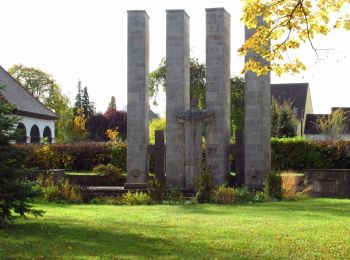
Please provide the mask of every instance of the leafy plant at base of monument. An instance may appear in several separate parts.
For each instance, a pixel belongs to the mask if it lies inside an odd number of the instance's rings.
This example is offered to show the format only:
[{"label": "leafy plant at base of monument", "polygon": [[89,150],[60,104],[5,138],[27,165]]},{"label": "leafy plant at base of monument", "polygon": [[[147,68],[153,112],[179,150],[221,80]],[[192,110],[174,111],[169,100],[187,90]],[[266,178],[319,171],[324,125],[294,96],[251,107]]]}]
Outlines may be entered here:
[{"label": "leafy plant at base of monument", "polygon": [[18,118],[11,116],[13,108],[3,101],[0,96],[0,177],[0,227],[8,225],[14,218],[16,214],[23,217],[27,214],[31,214],[35,216],[40,216],[45,212],[33,209],[29,202],[38,196],[40,193],[32,189],[32,185],[24,181],[24,173],[22,162],[17,159],[17,163],[13,162],[15,156],[13,147],[11,144],[12,141],[17,139],[18,136],[14,126],[18,123]]},{"label": "leafy plant at base of monument", "polygon": [[231,187],[228,187],[224,185],[220,185],[222,186],[217,187],[214,192],[212,197],[212,201],[215,203],[222,204],[233,204],[238,202],[238,191],[235,189]]},{"label": "leafy plant at base of monument", "polygon": [[129,191],[125,194],[123,194],[122,199],[122,203],[128,205],[145,205],[152,204],[152,201],[150,197],[147,193],[139,192],[137,192],[133,193]]},{"label": "leafy plant at base of monument", "polygon": [[149,180],[147,184],[147,190],[148,194],[153,202],[158,203],[162,203],[166,196],[166,189],[165,184],[161,183],[160,181],[156,179],[154,175],[152,175]]},{"label": "leafy plant at base of monument", "polygon": [[260,202],[264,202],[268,201],[268,199],[266,195],[262,192],[257,192],[255,193],[249,190],[246,186],[238,188],[228,187],[226,185],[222,185],[218,187],[217,187],[214,192],[212,197],[212,201],[215,203],[222,204],[238,204],[245,203]]},{"label": "leafy plant at base of monument", "polygon": [[282,178],[280,173],[273,172],[269,172],[266,177],[264,191],[267,196],[274,199],[281,200],[282,198]]},{"label": "leafy plant at base of monument", "polygon": [[167,191],[166,198],[166,202],[171,205],[180,205],[185,204],[185,198],[180,190],[176,189],[171,189]]},{"label": "leafy plant at base of monument", "polygon": [[199,204],[200,203],[205,203],[210,202],[215,188],[214,183],[213,177],[212,173],[208,170],[207,170],[205,165],[203,165],[199,174],[195,177],[194,181],[195,191],[196,192],[195,197]]}]

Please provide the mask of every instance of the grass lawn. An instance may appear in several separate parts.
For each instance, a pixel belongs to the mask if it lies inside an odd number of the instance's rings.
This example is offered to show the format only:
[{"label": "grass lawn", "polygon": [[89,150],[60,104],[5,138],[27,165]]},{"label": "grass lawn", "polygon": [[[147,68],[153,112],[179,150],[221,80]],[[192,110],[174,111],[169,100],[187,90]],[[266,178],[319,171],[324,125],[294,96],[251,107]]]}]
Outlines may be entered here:
[{"label": "grass lawn", "polygon": [[13,258],[33,258],[100,259],[142,259],[146,258],[179,259],[203,259],[272,258],[310,259],[315,258],[331,259],[338,258],[350,258],[350,200],[322,199],[294,202],[281,202],[233,206],[213,205],[209,204],[172,206],[166,205],[144,206],[69,205],[51,204],[36,204],[36,207],[46,211],[45,217],[36,219],[31,217],[26,220],[18,219],[15,225],[6,230],[0,230],[0,259]]},{"label": "grass lawn", "polygon": [[90,171],[91,172],[65,172],[65,175],[75,175],[84,176],[99,175],[96,173],[94,173]]}]

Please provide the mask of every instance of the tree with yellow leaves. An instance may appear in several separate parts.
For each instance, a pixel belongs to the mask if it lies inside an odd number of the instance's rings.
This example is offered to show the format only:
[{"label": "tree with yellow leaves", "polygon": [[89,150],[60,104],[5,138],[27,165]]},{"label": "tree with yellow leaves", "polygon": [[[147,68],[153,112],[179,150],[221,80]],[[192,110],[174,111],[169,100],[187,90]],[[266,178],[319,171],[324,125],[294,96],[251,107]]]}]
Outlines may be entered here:
[{"label": "tree with yellow leaves", "polygon": [[73,139],[80,141],[86,139],[87,135],[87,131],[85,127],[86,121],[85,116],[84,118],[83,112],[81,108],[78,108],[77,111],[77,115],[74,117],[73,122],[73,129],[74,137]]},{"label": "tree with yellow leaves", "polygon": [[[290,60],[286,58],[288,50],[298,49],[302,43],[309,42],[318,59],[318,51],[313,42],[314,38],[319,35],[327,35],[331,30],[341,28],[346,30],[350,30],[350,15],[345,13],[346,9],[350,7],[350,0],[244,0],[242,20],[248,29],[256,29],[255,33],[247,40],[239,50],[240,54],[244,56],[249,52],[253,52],[263,58],[266,62],[259,60],[249,59],[245,64],[243,72],[252,71],[259,75],[266,74],[270,71],[274,72],[278,75],[285,73],[298,73],[306,68],[303,62],[298,59]],[[338,15],[338,17],[332,17]]]}]

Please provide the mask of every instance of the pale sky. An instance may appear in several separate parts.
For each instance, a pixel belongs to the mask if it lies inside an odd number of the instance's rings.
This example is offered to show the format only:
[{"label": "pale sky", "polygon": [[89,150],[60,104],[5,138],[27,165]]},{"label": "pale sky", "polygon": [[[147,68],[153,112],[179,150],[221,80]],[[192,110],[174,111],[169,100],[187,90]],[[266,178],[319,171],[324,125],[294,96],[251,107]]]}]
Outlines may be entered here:
[{"label": "pale sky", "polygon": [[[38,68],[53,75],[54,79],[59,83],[64,93],[74,102],[78,77],[82,82],[83,86],[87,86],[91,101],[95,102],[97,111],[105,112],[112,94],[116,97],[118,110],[126,106],[127,80],[126,68],[127,62],[127,10],[140,9],[146,10],[150,17],[150,69],[154,70],[165,55],[165,9],[185,9],[191,18],[190,28],[191,56],[198,58],[200,62],[205,62],[205,8],[216,7],[224,7],[231,15],[231,75],[238,75],[243,65],[243,58],[237,55],[237,51],[244,39],[244,27],[240,21],[242,4],[240,0],[203,0],[199,1],[189,0],[129,0],[125,1],[105,0],[0,0],[0,29],[1,33],[0,50],[0,64],[6,69],[17,63]],[[283,76],[279,78],[272,75],[272,83],[306,82],[310,84],[314,113],[329,113],[332,106],[350,106],[350,85],[349,81],[350,69],[350,32],[340,30],[321,39],[317,39],[314,43],[317,48],[332,50],[327,52],[320,52],[320,56],[326,59],[315,63],[316,59],[311,48],[307,46],[296,53],[309,67],[308,71],[296,76]],[[154,109],[161,114],[164,109],[164,96],[160,106]]]}]

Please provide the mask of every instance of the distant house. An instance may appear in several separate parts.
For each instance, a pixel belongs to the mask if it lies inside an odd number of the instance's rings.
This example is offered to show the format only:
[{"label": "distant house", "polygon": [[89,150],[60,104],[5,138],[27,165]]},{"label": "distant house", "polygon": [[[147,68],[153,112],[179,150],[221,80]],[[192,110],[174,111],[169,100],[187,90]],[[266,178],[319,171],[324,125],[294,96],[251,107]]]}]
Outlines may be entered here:
[{"label": "distant house", "polygon": [[[327,118],[331,115],[329,114],[310,114],[306,116],[305,127],[305,136],[307,139],[318,140],[328,140],[332,138],[331,136],[325,134],[320,132],[317,126],[317,122],[319,118]],[[346,121],[344,131],[344,133],[339,136],[340,141],[341,140],[350,140],[350,107],[334,107],[333,106],[332,111],[333,112],[338,109],[340,109],[344,111],[346,115]]]},{"label": "distant house", "polygon": [[283,104],[285,102],[290,102],[296,111],[298,121],[297,128],[297,135],[303,135],[305,128],[305,124],[307,115],[313,113],[313,108],[310,90],[308,83],[289,83],[287,84],[271,84],[271,95],[279,104]]},{"label": "distant house", "polygon": [[[151,121],[155,119],[160,119],[160,116],[156,113],[150,109],[149,110],[149,120]],[[122,111],[127,112],[127,104],[122,110]]]},{"label": "distant house", "polygon": [[22,136],[20,142],[27,143],[42,143],[45,137],[50,142],[55,142],[55,120],[57,117],[55,113],[49,109],[38,100],[8,73],[4,68],[0,66],[0,85],[3,89],[0,89],[0,98],[14,107],[13,114],[20,119],[16,129],[21,129]]}]

